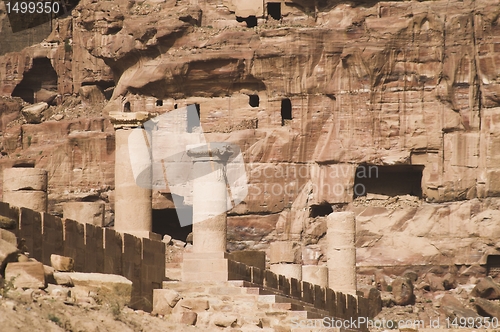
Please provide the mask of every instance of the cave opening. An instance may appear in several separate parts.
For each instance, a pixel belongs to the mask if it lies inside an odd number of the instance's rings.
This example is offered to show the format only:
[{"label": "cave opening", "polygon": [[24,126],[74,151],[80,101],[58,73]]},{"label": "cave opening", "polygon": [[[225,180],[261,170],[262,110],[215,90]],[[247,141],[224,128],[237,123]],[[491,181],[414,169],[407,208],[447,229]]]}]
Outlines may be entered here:
[{"label": "cave opening", "polygon": [[28,87],[18,84],[14,90],[11,95],[13,97],[19,97],[25,101],[31,104],[35,104],[35,99],[34,94],[35,96],[35,91],[32,89]]},{"label": "cave opening", "polygon": [[183,211],[178,211],[174,208],[158,209],[153,209],[152,219],[153,227],[152,231],[163,236],[169,234],[173,239],[180,240],[186,242],[188,234],[192,232],[192,225],[190,225],[183,227],[180,226],[179,218],[177,212],[179,212],[186,216],[190,214],[192,217],[192,206],[186,206],[180,209]]},{"label": "cave opening", "polygon": [[131,112],[131,107],[130,102],[126,102],[123,107],[123,112]]},{"label": "cave opening", "polygon": [[285,125],[287,120],[292,120],[292,105],[290,99],[286,98],[287,99],[282,99],[281,104],[281,117],[282,121],[281,125],[283,126]]},{"label": "cave opening", "polygon": [[237,21],[241,23],[241,22],[245,22],[248,28],[256,27],[257,25],[257,20],[256,16],[241,17],[237,16],[236,19]]},{"label": "cave opening", "polygon": [[332,213],[333,213],[333,209],[329,203],[325,202],[322,203],[317,205],[311,205],[310,208],[309,213],[309,217],[314,218],[323,216],[327,216]]},{"label": "cave opening", "polygon": [[355,179],[353,191],[355,198],[369,194],[376,194],[388,196],[408,195],[415,196],[422,198],[422,191],[421,184],[424,165],[398,165],[382,166],[365,164],[357,167],[355,175]]},{"label": "cave opening", "polygon": [[159,100],[161,99],[157,100],[156,101],[156,106],[158,107],[163,106],[163,100]]},{"label": "cave opening", "polygon": [[10,96],[22,98],[24,101],[32,104],[43,100],[42,96],[48,94],[45,92],[57,92],[57,86],[58,76],[49,59],[45,57],[41,58],[37,58],[33,59],[32,67],[23,74],[23,79],[15,88]]},{"label": "cave opening", "polygon": [[272,17],[275,20],[281,20],[282,16],[281,15],[281,3],[279,2],[270,2],[268,3],[267,4],[267,9],[268,15]]},{"label": "cave opening", "polygon": [[195,127],[200,127],[200,105],[198,104],[191,104],[193,105],[188,105],[187,110],[187,131],[188,133],[192,133]]},{"label": "cave opening", "polygon": [[249,95],[249,105],[252,107],[259,107],[260,101],[260,99],[258,95]]}]

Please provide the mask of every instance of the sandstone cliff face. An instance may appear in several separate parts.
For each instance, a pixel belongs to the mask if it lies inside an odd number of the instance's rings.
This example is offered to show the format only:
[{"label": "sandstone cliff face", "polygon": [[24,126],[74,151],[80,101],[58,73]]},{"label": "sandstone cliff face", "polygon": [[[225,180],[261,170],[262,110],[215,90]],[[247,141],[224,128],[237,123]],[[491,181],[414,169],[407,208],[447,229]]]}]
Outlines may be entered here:
[{"label": "sandstone cliff face", "polygon": [[[202,125],[208,139],[237,142],[244,152],[251,187],[246,201],[233,210],[229,219],[233,247],[265,247],[267,242],[278,238],[304,241],[304,261],[315,264],[322,260],[325,226],[321,216],[339,208],[357,211],[359,262],[366,265],[412,263],[448,263],[461,256],[460,264],[473,263],[496,251],[495,235],[498,231],[496,209],[500,188],[500,140],[498,133],[500,110],[500,7],[493,1],[355,2],[351,4],[328,1],[297,1],[280,3],[280,14],[265,2],[221,1],[128,1],[99,2],[83,0],[72,12],[72,17],[59,20],[47,42],[0,58],[0,90],[5,96],[13,93],[36,58],[47,57],[58,76],[56,92],[61,95],[78,92],[82,85],[98,85],[102,90],[114,84],[114,91],[102,113],[120,109],[129,101],[132,110],[163,112],[192,103],[200,104]],[[74,198],[79,190],[92,197],[92,190],[101,192],[96,198],[112,202],[112,132],[107,120],[96,120],[98,129],[86,119],[42,125],[53,135],[64,126],[59,148],[49,158],[35,157],[38,166],[49,169],[51,202]],[[379,172],[367,176],[373,194],[421,196],[425,202],[381,207],[373,200],[362,203],[355,199],[357,167],[379,166]],[[4,146],[17,137],[13,128],[26,139],[30,124],[4,130]],[[9,161],[39,147],[20,142],[7,154]],[[169,206],[168,194],[155,194],[157,207]],[[421,188],[406,190],[402,183],[414,181],[421,181]]]}]

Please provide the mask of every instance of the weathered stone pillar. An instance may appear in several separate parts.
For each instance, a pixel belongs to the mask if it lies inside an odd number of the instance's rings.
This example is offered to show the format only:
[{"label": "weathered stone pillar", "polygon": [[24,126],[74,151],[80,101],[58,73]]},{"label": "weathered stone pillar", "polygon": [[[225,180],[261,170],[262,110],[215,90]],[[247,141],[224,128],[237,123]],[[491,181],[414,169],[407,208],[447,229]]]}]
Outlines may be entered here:
[{"label": "weathered stone pillar", "polygon": [[8,203],[14,206],[23,207],[41,212],[47,212],[47,171],[36,168],[10,168],[3,171],[3,201]]},{"label": "weathered stone pillar", "polygon": [[68,202],[63,204],[63,218],[69,219],[77,221],[81,223],[87,223],[92,224],[98,226],[104,226],[105,207],[105,203],[95,202]]},{"label": "weathered stone pillar", "polygon": [[328,274],[329,288],[338,291],[355,296],[357,291],[356,272],[356,259],[355,236],[355,222],[354,213],[350,212],[334,212],[327,216],[327,246],[328,244],[327,254]]},{"label": "weathered stone pillar", "polygon": [[228,280],[228,270],[226,249],[227,235],[227,186],[225,174],[225,165],[232,152],[229,143],[208,143],[201,145],[192,145],[187,147],[187,153],[193,160],[192,172],[193,184],[193,252],[184,254],[182,277],[183,281],[223,281]]},{"label": "weathered stone pillar", "polygon": [[324,287],[328,287],[328,270],[327,266],[309,265],[302,265],[302,280],[308,282],[312,284],[317,285]]},{"label": "weathered stone pillar", "polygon": [[194,177],[193,180],[193,252],[198,253],[221,252],[226,252],[227,234],[227,186],[225,178],[224,168],[228,158],[233,153],[228,149],[228,145],[218,143],[193,147],[189,148],[187,152],[194,161],[192,173]]},{"label": "weathered stone pillar", "polygon": [[[119,232],[132,234],[136,236],[149,238],[154,237],[152,230],[152,206],[151,171],[150,144],[145,130],[141,128],[142,124],[149,119],[149,112],[114,112],[109,114],[115,129],[115,216],[114,229]],[[140,174],[135,176],[133,167],[140,169]],[[133,139],[129,139],[130,135],[134,135]],[[134,151],[134,156],[129,152]]]},{"label": "weathered stone pillar", "polygon": [[302,280],[302,270],[301,261],[302,263],[301,247],[298,243],[290,241],[278,241],[270,243],[270,270],[276,274],[283,275],[289,278],[294,278],[298,280]]}]

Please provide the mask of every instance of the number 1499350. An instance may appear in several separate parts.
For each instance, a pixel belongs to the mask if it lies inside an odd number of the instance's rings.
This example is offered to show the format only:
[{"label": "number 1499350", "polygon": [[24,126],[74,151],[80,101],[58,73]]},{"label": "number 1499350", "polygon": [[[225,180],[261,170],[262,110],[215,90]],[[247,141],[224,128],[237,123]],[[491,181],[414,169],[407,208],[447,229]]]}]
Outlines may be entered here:
[{"label": "number 1499350", "polygon": [[475,328],[496,329],[500,326],[498,318],[494,317],[493,318],[489,317],[462,317],[458,318],[450,319],[452,318],[446,318],[446,328],[451,329],[459,329],[464,328],[473,329]]},{"label": "number 1499350", "polygon": [[59,2],[42,2],[44,1],[36,2],[32,1],[28,2],[21,1],[19,2],[5,2],[6,9],[8,14],[14,13],[17,14],[59,14],[60,6]]}]

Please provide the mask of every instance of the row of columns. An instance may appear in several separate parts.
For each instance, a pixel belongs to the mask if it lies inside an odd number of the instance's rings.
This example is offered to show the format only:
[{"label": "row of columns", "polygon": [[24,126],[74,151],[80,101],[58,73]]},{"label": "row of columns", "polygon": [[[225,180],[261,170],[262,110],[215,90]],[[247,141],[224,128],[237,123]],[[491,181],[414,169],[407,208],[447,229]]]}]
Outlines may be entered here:
[{"label": "row of columns", "polygon": [[[183,281],[217,280],[227,277],[226,245],[227,241],[227,218],[226,214],[228,203],[225,167],[228,159],[232,153],[230,145],[223,143],[211,143],[187,147],[187,153],[193,160],[193,252],[184,256]],[[140,127],[150,117],[141,113],[123,113],[111,118],[115,128],[115,231],[152,238],[152,190],[146,186],[139,186],[133,170],[132,162],[145,163],[141,167],[141,181],[151,182],[152,176],[151,161],[147,155],[131,156],[129,151],[143,151],[145,146],[131,147],[129,137],[133,129],[140,130],[147,144],[146,131]],[[327,267],[313,266],[302,266],[300,246],[290,241],[280,241],[270,244],[270,268],[275,273],[325,286],[346,293],[356,293],[356,272],[355,221],[353,212],[331,213],[327,218],[328,233]],[[41,169],[29,168],[13,168],[4,170],[4,201],[14,205],[23,206],[42,212],[47,212],[47,172]],[[94,214],[101,210],[101,221],[91,221],[96,224],[102,223],[104,214],[102,205],[95,204],[86,208],[73,204],[67,204],[64,213],[66,218],[88,220]]]},{"label": "row of columns", "polygon": [[[211,145],[206,145],[188,148],[188,155],[194,158],[193,174],[205,174],[194,178],[193,185],[193,253],[184,254],[183,281],[209,281],[227,278],[227,269],[220,275],[220,269],[225,269],[227,222],[226,216],[227,194],[227,186],[224,174],[224,166],[230,153],[223,143],[215,143]],[[327,267],[319,266],[301,266],[301,246],[291,241],[278,241],[270,244],[270,269],[275,273],[299,280],[304,280],[349,294],[356,295],[357,288],[356,277],[355,218],[352,212],[331,213],[327,218],[327,241],[328,245],[327,258]]]},{"label": "row of columns", "polygon": [[[111,112],[110,118],[115,130],[115,216],[114,227],[116,231],[135,235],[140,237],[157,238],[152,232],[152,191],[151,187],[152,172],[150,152],[146,151],[148,142],[147,133],[141,126],[152,116],[146,112]],[[192,172],[201,175],[193,180],[193,212],[193,225],[194,251],[199,253],[226,251],[227,224],[226,219],[227,194],[224,168],[228,158],[232,153],[228,144],[213,143],[208,145],[187,146],[187,151],[194,161]],[[42,212],[47,212],[47,171],[37,168],[10,168],[3,171],[3,200],[11,204]],[[104,219],[104,204],[96,202],[70,202],[63,204],[63,214],[65,218],[102,226]],[[134,167],[140,169],[140,179],[134,172]],[[129,140],[131,134],[136,135]],[[138,185],[139,180],[143,185]]]},{"label": "row of columns", "polygon": [[[186,146],[187,153],[193,160],[192,170],[193,186],[193,252],[184,255],[183,281],[196,280],[226,278],[218,275],[226,265],[227,221],[227,186],[225,172],[226,163],[232,152],[229,145],[224,143],[209,143],[209,144]],[[328,233],[327,266],[301,266],[301,247],[295,243],[287,241],[278,241],[270,244],[270,269],[275,273],[325,286],[346,293],[356,293],[356,270],[355,225],[354,213],[348,212],[331,213],[327,218]],[[146,133],[140,126],[150,117],[140,113],[110,114],[116,131],[115,180],[115,230],[143,236],[152,231],[152,190],[138,186],[132,170],[130,151],[140,151],[141,147],[135,149],[130,147],[129,136],[132,128],[140,129],[146,138]],[[141,172],[142,181],[148,182],[152,179],[151,168],[145,165]],[[151,161],[143,156],[146,163]]]}]

